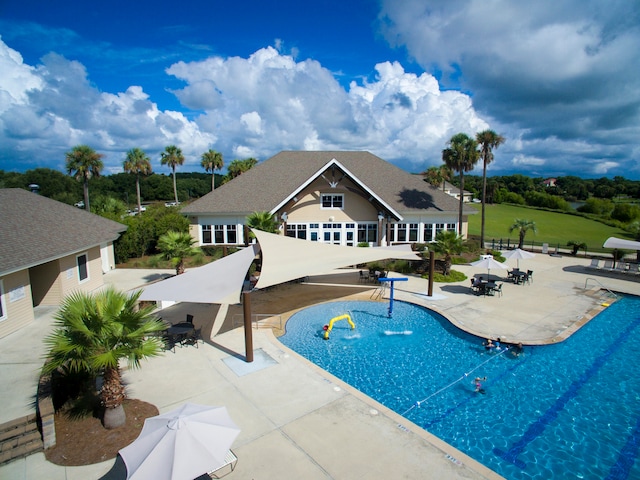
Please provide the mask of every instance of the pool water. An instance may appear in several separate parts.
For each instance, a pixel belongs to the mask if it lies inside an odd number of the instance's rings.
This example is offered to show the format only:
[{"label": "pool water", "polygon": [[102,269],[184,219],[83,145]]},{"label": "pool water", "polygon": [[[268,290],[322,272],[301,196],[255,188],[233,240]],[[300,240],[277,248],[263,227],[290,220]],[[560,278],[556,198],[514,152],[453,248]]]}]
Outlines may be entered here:
[{"label": "pool water", "polygon": [[[288,320],[281,342],[319,366],[452,445],[508,479],[613,479],[640,478],[640,464],[637,460],[640,446],[640,297],[626,297],[613,304],[564,342],[547,346],[525,347],[522,355],[516,356],[510,350],[486,351],[481,339],[459,330],[438,314],[422,307],[395,301],[392,319],[387,316],[388,304],[375,302],[336,302],[314,306],[297,313]],[[345,320],[335,322],[328,341],[323,339],[323,327],[332,317],[350,313],[356,328],[352,330]],[[474,378],[487,376],[482,385],[483,393],[475,392]]]}]

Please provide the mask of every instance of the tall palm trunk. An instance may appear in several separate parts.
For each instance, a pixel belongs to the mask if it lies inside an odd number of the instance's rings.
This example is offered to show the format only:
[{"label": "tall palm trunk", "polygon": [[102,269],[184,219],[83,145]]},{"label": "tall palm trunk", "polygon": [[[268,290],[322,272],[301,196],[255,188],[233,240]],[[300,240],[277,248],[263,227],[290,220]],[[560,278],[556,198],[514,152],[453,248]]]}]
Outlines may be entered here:
[{"label": "tall palm trunk", "polygon": [[86,211],[90,211],[89,196],[88,178],[85,176],[83,184],[83,190],[85,206],[84,206]]},{"label": "tall palm trunk", "polygon": [[136,186],[137,198],[138,214],[142,214],[141,207],[141,195],[140,191],[139,172],[136,176]]},{"label": "tall palm trunk", "polygon": [[173,182],[174,196],[176,205],[178,204],[177,187],[176,180],[176,176],[175,165],[173,168]]},{"label": "tall palm trunk", "polygon": [[460,172],[460,190],[459,211],[459,215],[458,234],[462,236],[463,207],[464,197],[463,191],[464,189],[464,173],[462,169]]},{"label": "tall palm trunk", "polygon": [[485,215],[486,193],[486,178],[487,162],[485,156],[483,163],[483,179],[482,194],[481,217],[481,225],[480,248],[484,249],[485,225]]}]

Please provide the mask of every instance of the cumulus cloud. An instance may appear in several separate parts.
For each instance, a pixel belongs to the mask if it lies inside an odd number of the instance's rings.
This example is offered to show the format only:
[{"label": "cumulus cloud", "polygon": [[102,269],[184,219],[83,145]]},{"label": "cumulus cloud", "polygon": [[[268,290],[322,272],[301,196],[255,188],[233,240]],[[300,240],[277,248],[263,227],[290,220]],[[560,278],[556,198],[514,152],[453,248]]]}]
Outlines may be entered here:
[{"label": "cumulus cloud", "polygon": [[432,75],[407,73],[399,63],[384,62],[375,66],[376,75],[372,81],[352,82],[345,91],[330,71],[314,60],[297,61],[293,56],[282,53],[275,48],[268,47],[258,50],[247,58],[233,57],[213,57],[197,62],[179,62],[166,69],[168,73],[185,82],[184,88],[173,91],[181,101],[191,109],[205,111],[197,120],[203,130],[213,132],[218,139],[217,147],[237,155],[249,152],[263,158],[283,149],[365,149],[412,170],[419,170],[441,162],[441,150],[450,136],[459,131],[474,133],[488,126],[475,112],[471,100],[467,95],[453,91],[441,91],[437,81]]},{"label": "cumulus cloud", "polygon": [[[557,149],[544,152],[544,157],[565,172],[575,172],[576,162],[602,161],[608,171],[617,164],[626,164],[637,177],[639,172],[637,163],[629,153],[640,133],[640,78],[636,71],[640,62],[640,30],[637,23],[640,16],[640,6],[637,2],[588,0],[557,2],[513,2],[509,0],[403,1],[383,0],[379,21],[386,38],[393,45],[404,48],[428,71],[441,71],[444,86],[473,92],[474,105],[485,118],[492,118],[524,146],[553,136]],[[593,152],[586,158],[562,146],[582,142],[591,145]],[[508,141],[496,155],[496,169],[502,160],[507,164],[515,153]],[[629,171],[618,173],[629,175]]]},{"label": "cumulus cloud", "polygon": [[141,147],[150,155],[156,155],[167,145],[174,143],[181,146],[186,155],[191,155],[194,165],[198,155],[214,142],[215,137],[200,130],[198,126],[179,112],[159,110],[140,86],[131,86],[125,92],[111,93],[102,92],[90,82],[85,67],[77,61],[71,61],[53,52],[42,58],[42,63],[36,66],[25,65],[21,55],[0,40],[0,64],[3,74],[0,78],[0,141],[3,145],[0,157],[4,168],[34,168],[40,166],[62,169],[64,165],[64,154],[74,145],[85,143],[105,155],[105,165],[108,172],[121,171],[125,152],[134,147]]}]

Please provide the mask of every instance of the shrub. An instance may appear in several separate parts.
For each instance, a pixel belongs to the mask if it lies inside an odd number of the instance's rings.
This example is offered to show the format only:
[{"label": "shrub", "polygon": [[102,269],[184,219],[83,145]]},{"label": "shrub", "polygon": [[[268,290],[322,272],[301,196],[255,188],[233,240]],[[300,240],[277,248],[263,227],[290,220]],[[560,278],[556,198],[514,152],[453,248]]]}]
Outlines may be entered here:
[{"label": "shrub", "polygon": [[[450,270],[449,275],[446,276],[438,272],[434,272],[434,276],[433,278],[434,282],[443,283],[453,283],[463,281],[467,279],[467,277],[464,273],[454,270]],[[422,278],[428,279],[429,277],[428,273],[424,275],[423,274]]]}]

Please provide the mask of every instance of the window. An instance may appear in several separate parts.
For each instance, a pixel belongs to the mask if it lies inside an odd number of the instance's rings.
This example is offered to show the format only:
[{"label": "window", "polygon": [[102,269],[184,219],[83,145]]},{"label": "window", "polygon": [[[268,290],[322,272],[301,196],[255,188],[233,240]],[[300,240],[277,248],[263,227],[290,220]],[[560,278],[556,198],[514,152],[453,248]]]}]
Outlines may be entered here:
[{"label": "window", "polygon": [[444,231],[445,225],[445,224],[444,224],[439,223],[435,224],[435,231],[436,235],[442,231]]},{"label": "window", "polygon": [[0,320],[3,320],[7,318],[7,316],[5,304],[4,292],[3,283],[1,279],[0,282]]},{"label": "window", "polygon": [[429,242],[433,240],[433,224],[429,223],[424,225],[424,240],[425,242]]},{"label": "window", "polygon": [[322,194],[321,199],[322,209],[342,209],[344,202],[343,203],[344,195],[342,194]]},{"label": "window", "polygon": [[377,244],[377,238],[378,228],[377,224],[373,223],[367,224],[358,224],[358,233],[357,239],[358,243],[365,243]]},{"label": "window", "polygon": [[78,273],[78,279],[80,283],[85,282],[89,278],[87,253],[76,256],[76,258]]},{"label": "window", "polygon": [[307,239],[307,228],[306,224],[287,224],[286,236],[294,238],[303,239]]},{"label": "window", "polygon": [[234,223],[234,225],[214,225],[214,244],[237,244],[237,227]]},{"label": "window", "polygon": [[417,242],[418,240],[418,224],[412,223],[413,224],[409,224],[409,241],[413,242]]},{"label": "window", "polygon": [[457,227],[456,223],[449,223],[446,225],[446,229],[449,231],[455,231],[457,230],[456,226]]},{"label": "window", "polygon": [[202,243],[205,244],[211,244],[212,242],[212,232],[211,225],[202,225]]},{"label": "window", "polygon": [[400,242],[405,242],[407,239],[407,224],[397,224],[397,241]]}]

